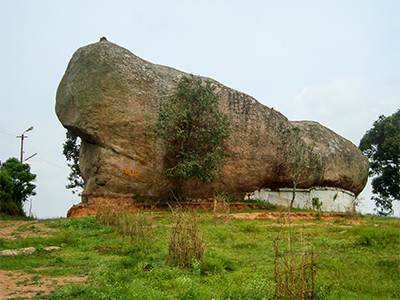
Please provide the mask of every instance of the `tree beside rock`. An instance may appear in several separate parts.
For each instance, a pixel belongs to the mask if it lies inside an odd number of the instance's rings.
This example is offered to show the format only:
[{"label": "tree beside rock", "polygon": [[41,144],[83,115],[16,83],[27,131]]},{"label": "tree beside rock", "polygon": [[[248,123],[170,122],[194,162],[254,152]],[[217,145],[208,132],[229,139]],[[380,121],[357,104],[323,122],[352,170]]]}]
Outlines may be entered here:
[{"label": "tree beside rock", "polygon": [[0,212],[3,213],[14,216],[25,216],[25,212],[23,210],[23,203],[27,201],[30,196],[36,195],[35,188],[37,187],[32,182],[36,180],[36,175],[30,172],[30,165],[19,162],[17,158],[10,158],[0,166]]},{"label": "tree beside rock", "polygon": [[400,110],[387,117],[382,114],[374,123],[372,128],[366,132],[360,142],[360,148],[370,161],[370,176],[373,177],[372,182],[372,190],[373,196],[371,200],[375,201],[376,209],[379,215],[389,215],[393,213],[393,201],[400,200]]}]

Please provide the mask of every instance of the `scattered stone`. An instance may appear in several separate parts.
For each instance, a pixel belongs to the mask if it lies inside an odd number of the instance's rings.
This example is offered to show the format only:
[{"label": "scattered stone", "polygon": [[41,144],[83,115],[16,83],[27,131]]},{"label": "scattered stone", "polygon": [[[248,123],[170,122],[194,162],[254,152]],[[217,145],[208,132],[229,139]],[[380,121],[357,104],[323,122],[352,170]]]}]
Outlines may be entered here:
[{"label": "scattered stone", "polygon": [[16,251],[20,252],[21,254],[25,254],[29,255],[32,254],[37,250],[33,247],[29,247],[27,248],[23,248]]},{"label": "scattered stone", "polygon": [[61,248],[56,246],[48,246],[50,247],[45,247],[44,250],[48,252],[57,251],[61,250]]},{"label": "scattered stone", "polygon": [[19,254],[16,251],[12,250],[4,250],[0,252],[0,256],[15,256]]},{"label": "scattered stone", "polygon": [[[0,252],[0,256],[14,256],[22,254],[30,255],[36,252],[36,249],[33,247],[26,247],[28,248],[23,248],[15,250],[4,250]],[[43,249],[48,252],[61,250],[61,248],[56,246],[51,246],[43,248]]]},{"label": "scattered stone", "polygon": [[33,247],[29,247],[27,248],[23,248],[15,250],[4,250],[0,252],[0,255],[3,256],[15,256],[21,254],[25,254],[29,255],[34,253],[37,250]]}]

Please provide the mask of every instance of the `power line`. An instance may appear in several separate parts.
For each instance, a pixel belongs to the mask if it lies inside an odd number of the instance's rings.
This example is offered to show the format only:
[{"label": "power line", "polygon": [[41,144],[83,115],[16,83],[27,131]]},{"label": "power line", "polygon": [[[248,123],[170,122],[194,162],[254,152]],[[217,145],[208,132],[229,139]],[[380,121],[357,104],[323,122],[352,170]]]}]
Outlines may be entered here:
[{"label": "power line", "polygon": [[[42,161],[57,168],[65,170],[71,170],[65,167],[62,167],[51,162],[45,159],[38,153],[37,155],[40,157]],[[14,137],[18,135],[18,133],[12,131],[2,127],[0,127],[0,132],[1,132],[10,136],[12,136]],[[38,152],[46,153],[49,155],[55,156],[53,153],[42,151],[39,149],[31,148],[31,149],[29,152],[29,153],[36,150]],[[36,155],[35,153],[34,155]],[[26,136],[25,137],[26,139]]]},{"label": "power line", "polygon": [[12,131],[5,130],[1,128],[0,127],[0,132],[4,133],[10,136],[14,136],[18,134],[15,133],[10,132]]},{"label": "power line", "polygon": [[0,127],[0,130],[3,130],[9,132],[9,133],[15,135],[19,133],[17,133],[12,131],[5,128]]},{"label": "power line", "polygon": [[46,160],[39,154],[38,155],[42,160],[43,161],[55,167],[65,170],[70,170],[64,167],[61,167]]}]

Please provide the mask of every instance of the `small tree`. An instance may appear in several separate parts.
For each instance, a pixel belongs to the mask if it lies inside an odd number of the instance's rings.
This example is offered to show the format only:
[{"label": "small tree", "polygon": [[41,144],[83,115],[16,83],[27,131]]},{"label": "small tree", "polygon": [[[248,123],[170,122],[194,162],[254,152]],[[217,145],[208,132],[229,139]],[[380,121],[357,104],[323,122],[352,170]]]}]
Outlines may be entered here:
[{"label": "small tree", "polygon": [[400,109],[391,116],[387,117],[382,115],[374,123],[372,128],[366,132],[360,142],[359,147],[370,161],[370,171],[369,176],[374,177],[372,181],[372,192],[374,195],[371,199],[375,201],[377,213],[381,215],[389,215],[393,213],[392,202],[396,200],[400,200]]},{"label": "small tree", "polygon": [[297,188],[299,184],[310,181],[309,177],[315,170],[318,163],[318,157],[315,149],[316,145],[314,141],[310,144],[308,144],[302,139],[304,132],[299,128],[294,126],[294,128],[285,130],[283,133],[283,154],[285,158],[285,164],[290,171],[293,188],[292,197],[290,204],[290,208],[292,208],[295,198]]},{"label": "small tree", "polygon": [[70,182],[66,186],[67,189],[72,189],[72,194],[78,193],[79,197],[81,194],[81,192],[84,187],[84,182],[82,178],[81,173],[79,166],[79,158],[80,142],[80,138],[76,134],[69,130],[68,130],[66,134],[67,139],[63,146],[63,154],[68,162],[71,162],[66,164],[70,167],[71,171],[67,178]]},{"label": "small tree", "polygon": [[24,216],[25,214],[22,207],[24,202],[27,201],[30,196],[36,195],[35,189],[36,185],[30,183],[36,179],[36,175],[30,173],[30,165],[19,162],[17,158],[9,158],[6,162],[1,165],[0,170],[0,211],[3,213],[16,216]]},{"label": "small tree", "polygon": [[184,180],[192,179],[204,182],[211,182],[218,177],[218,172],[221,161],[227,156],[227,148],[225,142],[230,134],[229,126],[230,122],[229,117],[220,111],[218,105],[219,96],[214,92],[215,88],[208,79],[205,83],[201,78],[192,75],[189,77],[183,76],[178,83],[176,94],[171,97],[161,106],[158,127],[159,133],[166,143],[167,151],[167,165],[166,175],[177,180],[177,184],[178,194]]}]

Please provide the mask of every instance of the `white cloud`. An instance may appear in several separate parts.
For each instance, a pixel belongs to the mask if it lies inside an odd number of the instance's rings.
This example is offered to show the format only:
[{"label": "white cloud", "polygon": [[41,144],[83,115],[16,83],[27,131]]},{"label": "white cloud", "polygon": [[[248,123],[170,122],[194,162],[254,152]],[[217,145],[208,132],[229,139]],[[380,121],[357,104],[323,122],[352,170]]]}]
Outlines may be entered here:
[{"label": "white cloud", "polygon": [[390,115],[396,111],[400,106],[400,97],[398,81],[393,78],[387,80],[375,81],[352,77],[342,77],[336,79],[329,83],[318,84],[304,87],[300,93],[294,97],[292,105],[288,113],[288,117],[293,120],[312,120],[317,121],[350,140],[357,145],[363,135],[372,125],[379,115]]}]

